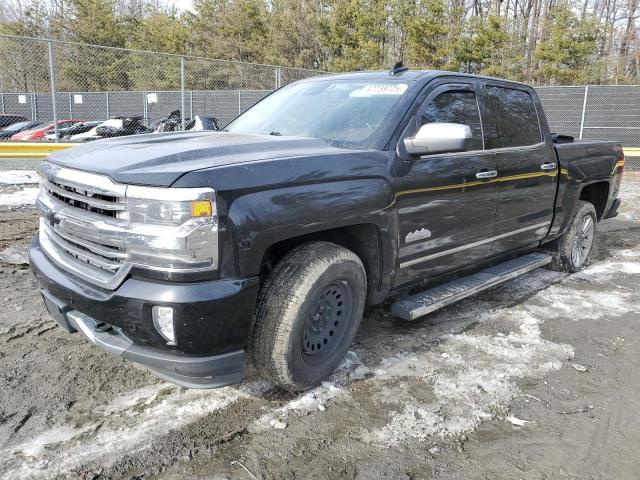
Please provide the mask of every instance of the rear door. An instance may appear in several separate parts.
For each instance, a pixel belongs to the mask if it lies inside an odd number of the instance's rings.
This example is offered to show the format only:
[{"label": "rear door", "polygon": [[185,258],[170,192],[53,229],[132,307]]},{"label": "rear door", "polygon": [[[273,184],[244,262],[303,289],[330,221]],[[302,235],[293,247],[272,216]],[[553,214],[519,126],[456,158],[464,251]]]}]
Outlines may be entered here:
[{"label": "rear door", "polygon": [[540,122],[536,104],[533,97],[527,87],[506,83],[486,81],[484,85],[486,103],[491,116],[487,123],[488,147],[496,153],[499,171],[498,194],[498,203],[495,221],[495,237],[491,252],[492,256],[532,244],[545,237],[551,224],[557,184],[558,166],[550,139],[546,138]]},{"label": "rear door", "polygon": [[457,123],[470,126],[473,136],[466,151],[462,152],[425,155],[408,162],[407,170],[396,178],[396,197],[399,219],[399,262],[396,279],[396,286],[419,280],[481,261],[489,255],[494,228],[493,224],[497,203],[497,166],[495,153],[485,150],[482,118],[484,109],[479,99],[476,82],[444,82],[434,87],[417,112],[413,127],[417,130],[422,124],[434,122]]}]

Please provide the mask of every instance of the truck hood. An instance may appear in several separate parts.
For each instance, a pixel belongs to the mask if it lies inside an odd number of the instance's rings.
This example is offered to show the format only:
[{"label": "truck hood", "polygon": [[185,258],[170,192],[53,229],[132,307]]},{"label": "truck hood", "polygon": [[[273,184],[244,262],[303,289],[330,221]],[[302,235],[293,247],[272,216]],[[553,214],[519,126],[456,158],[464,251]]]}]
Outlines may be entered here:
[{"label": "truck hood", "polygon": [[51,155],[48,160],[53,163],[70,168],[109,175],[115,182],[156,186],[169,186],[184,174],[199,169],[271,159],[323,154],[334,154],[341,151],[321,140],[310,138],[219,132],[187,132],[141,135],[99,140],[70,148]]}]

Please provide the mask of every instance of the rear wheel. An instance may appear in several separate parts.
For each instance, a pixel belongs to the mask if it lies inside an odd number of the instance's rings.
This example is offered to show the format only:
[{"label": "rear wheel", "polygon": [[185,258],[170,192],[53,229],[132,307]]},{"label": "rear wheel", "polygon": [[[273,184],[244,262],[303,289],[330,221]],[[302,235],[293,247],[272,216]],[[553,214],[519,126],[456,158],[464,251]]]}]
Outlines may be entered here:
[{"label": "rear wheel", "polygon": [[354,253],[340,246],[327,242],[314,242],[296,248],[280,261],[262,288],[252,331],[250,347],[253,360],[259,372],[266,378],[285,389],[297,391],[313,387],[329,376],[342,360],[353,340],[362,317],[366,296],[366,273],[361,261]]},{"label": "rear wheel", "polygon": [[592,250],[595,239],[597,220],[596,212],[594,207],[591,203],[583,201],[579,201],[577,208],[566,233],[559,239],[554,242],[550,248],[553,258],[552,267],[556,270],[568,272],[576,272],[587,265],[589,256]]}]

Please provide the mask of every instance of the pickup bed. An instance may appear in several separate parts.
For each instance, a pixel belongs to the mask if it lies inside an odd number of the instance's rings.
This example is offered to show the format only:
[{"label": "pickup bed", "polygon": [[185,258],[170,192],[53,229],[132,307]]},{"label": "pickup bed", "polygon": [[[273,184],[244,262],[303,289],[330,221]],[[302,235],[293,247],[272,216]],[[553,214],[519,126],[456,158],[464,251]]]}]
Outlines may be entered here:
[{"label": "pickup bed", "polygon": [[624,160],[620,144],[609,142],[554,142],[535,91],[527,85],[471,75],[397,68],[389,72],[358,73],[320,77],[296,82],[273,93],[218,132],[170,133],[102,140],[54,154],[39,167],[42,179],[37,205],[41,219],[29,253],[49,314],[69,332],[79,331],[102,349],[147,366],[158,376],[187,387],[208,388],[242,382],[246,356],[264,377],[288,390],[304,390],[329,377],[353,341],[366,305],[392,299],[394,315],[409,320],[543,265],[573,273],[586,265],[599,221],[615,215]]}]

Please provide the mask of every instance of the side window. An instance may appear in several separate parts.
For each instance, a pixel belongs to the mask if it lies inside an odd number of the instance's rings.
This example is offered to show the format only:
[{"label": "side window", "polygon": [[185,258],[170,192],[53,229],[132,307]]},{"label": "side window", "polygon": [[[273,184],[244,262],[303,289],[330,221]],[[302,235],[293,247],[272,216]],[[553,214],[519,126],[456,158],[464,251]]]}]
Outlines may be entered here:
[{"label": "side window", "polygon": [[438,122],[445,123],[455,123],[467,125],[471,128],[472,134],[472,138],[468,145],[467,150],[483,150],[483,138],[480,114],[474,91],[462,91],[447,91],[430,100],[423,110],[420,120],[421,125]]},{"label": "side window", "polygon": [[538,118],[532,98],[526,91],[503,87],[487,86],[487,95],[496,120],[497,136],[490,140],[490,148],[500,148],[533,145],[542,141],[541,133]]}]

